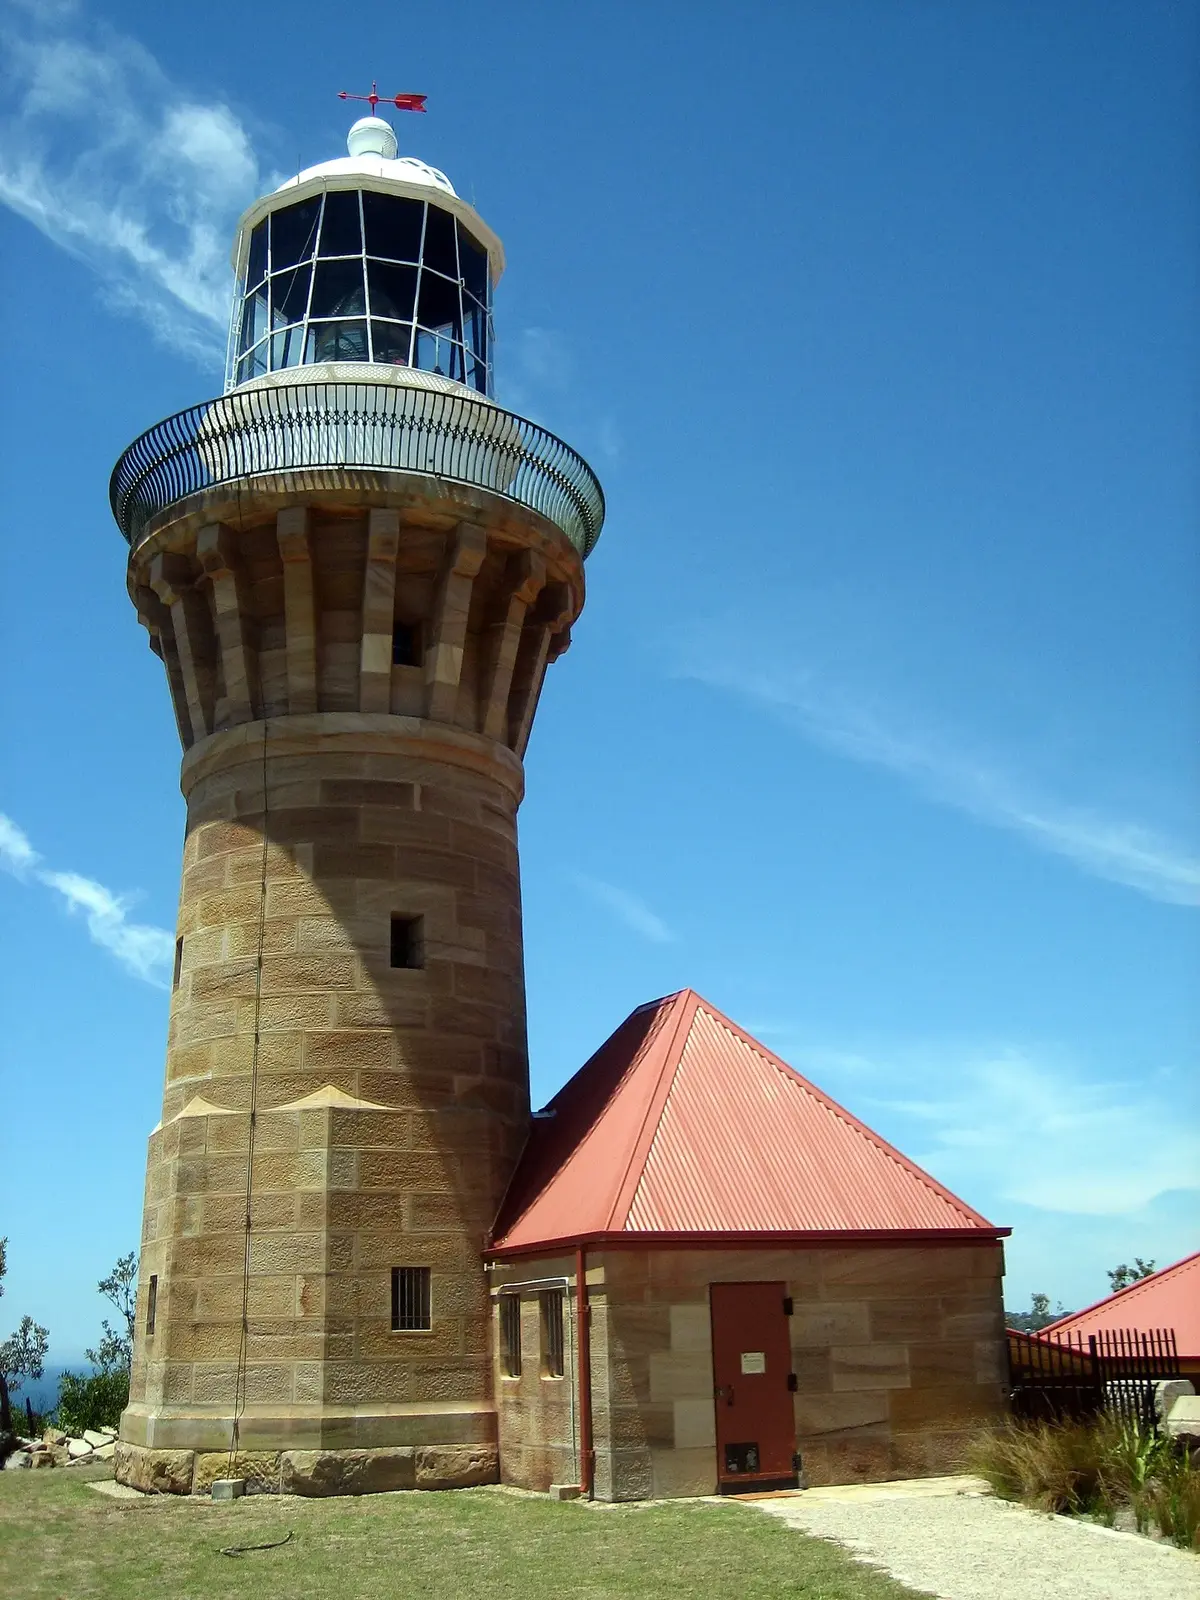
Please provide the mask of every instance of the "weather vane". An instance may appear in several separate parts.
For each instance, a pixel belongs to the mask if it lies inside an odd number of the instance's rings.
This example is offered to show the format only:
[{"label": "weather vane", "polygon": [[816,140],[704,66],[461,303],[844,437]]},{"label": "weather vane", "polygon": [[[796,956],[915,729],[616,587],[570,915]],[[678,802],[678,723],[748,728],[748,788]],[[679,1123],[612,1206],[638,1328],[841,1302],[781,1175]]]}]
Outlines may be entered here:
[{"label": "weather vane", "polygon": [[376,115],[377,106],[381,103],[394,105],[399,110],[424,113],[426,108],[425,104],[427,96],[423,94],[401,93],[391,97],[380,97],[377,92],[377,84],[373,80],[370,94],[363,96],[340,91],[337,97],[343,100],[351,99],[364,101],[370,104],[372,116]]}]

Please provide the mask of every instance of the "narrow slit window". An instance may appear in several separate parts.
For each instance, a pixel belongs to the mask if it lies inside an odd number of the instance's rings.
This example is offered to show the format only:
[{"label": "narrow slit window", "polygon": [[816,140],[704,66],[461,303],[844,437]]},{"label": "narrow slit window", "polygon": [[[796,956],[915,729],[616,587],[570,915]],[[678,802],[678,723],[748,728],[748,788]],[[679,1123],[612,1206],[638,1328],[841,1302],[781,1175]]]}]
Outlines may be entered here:
[{"label": "narrow slit window", "polygon": [[392,657],[392,665],[413,666],[420,666],[419,639],[419,628],[415,625],[397,621],[393,624]]},{"label": "narrow slit window", "polygon": [[424,966],[423,918],[419,916],[392,915],[390,927],[390,964],[392,968],[420,969]]},{"label": "narrow slit window", "polygon": [[183,952],[183,936],[176,938],[175,947],[172,985],[173,989],[178,987],[181,976]]},{"label": "narrow slit window", "polygon": [[499,1303],[501,1362],[504,1375],[511,1377],[519,1377],[522,1371],[521,1356],[521,1303],[518,1294],[501,1294]]},{"label": "narrow slit window", "polygon": [[153,1334],[155,1330],[157,1294],[157,1286],[158,1280],[157,1275],[150,1275],[148,1285],[146,1323],[146,1334]]},{"label": "narrow slit window", "polygon": [[540,1293],[540,1312],[542,1343],[542,1376],[559,1379],[564,1373],[564,1294],[562,1289],[552,1289]]},{"label": "narrow slit window", "polygon": [[393,1267],[391,1274],[391,1331],[429,1331],[431,1327],[431,1273],[429,1267]]}]

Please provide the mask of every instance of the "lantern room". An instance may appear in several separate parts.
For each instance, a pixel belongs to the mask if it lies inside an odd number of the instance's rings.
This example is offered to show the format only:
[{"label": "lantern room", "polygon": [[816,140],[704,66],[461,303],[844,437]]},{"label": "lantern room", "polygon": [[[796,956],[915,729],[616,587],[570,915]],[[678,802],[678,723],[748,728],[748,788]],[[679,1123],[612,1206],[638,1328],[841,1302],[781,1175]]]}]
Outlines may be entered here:
[{"label": "lantern room", "polygon": [[226,390],[299,367],[348,362],[436,375],[482,394],[492,394],[491,293],[504,268],[501,242],[462,199],[444,174],[413,157],[397,157],[396,135],[388,123],[374,116],[361,119],[349,132],[347,156],[306,169],[250,208],[240,222],[233,258],[237,282],[230,333]]}]

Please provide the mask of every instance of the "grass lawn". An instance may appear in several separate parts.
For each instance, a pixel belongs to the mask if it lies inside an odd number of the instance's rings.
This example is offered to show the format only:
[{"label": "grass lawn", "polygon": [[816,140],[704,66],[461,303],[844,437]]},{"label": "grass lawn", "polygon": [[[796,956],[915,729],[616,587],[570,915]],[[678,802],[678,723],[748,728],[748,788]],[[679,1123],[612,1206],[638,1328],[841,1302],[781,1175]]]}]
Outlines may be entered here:
[{"label": "grass lawn", "polygon": [[[216,1600],[245,1596],[257,1600],[355,1600],[413,1596],[425,1600],[484,1600],[491,1598],[700,1596],[707,1600],[757,1600],[761,1597],[802,1597],[806,1600],[911,1600],[915,1592],[852,1560],[836,1546],[802,1536],[747,1505],[680,1502],[602,1509],[486,1490],[397,1494],[326,1500],[260,1496],[228,1504],[169,1496],[117,1501],[88,1488],[86,1480],[106,1475],[98,1467],[0,1473],[0,1592],[5,1599],[99,1597],[105,1600]],[[292,1540],[281,1548],[227,1558],[220,1547],[277,1540],[291,1530]]]}]

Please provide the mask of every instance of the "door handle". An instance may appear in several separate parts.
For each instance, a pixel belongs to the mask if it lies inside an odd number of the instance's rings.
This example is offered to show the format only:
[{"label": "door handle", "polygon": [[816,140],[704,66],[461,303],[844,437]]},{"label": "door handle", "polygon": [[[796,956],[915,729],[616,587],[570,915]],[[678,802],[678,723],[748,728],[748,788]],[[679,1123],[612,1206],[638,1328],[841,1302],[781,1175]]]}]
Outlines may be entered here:
[{"label": "door handle", "polygon": [[734,1402],[734,1391],[732,1386],[718,1386],[715,1391],[715,1398],[718,1400],[725,1400],[728,1405],[732,1406]]}]

